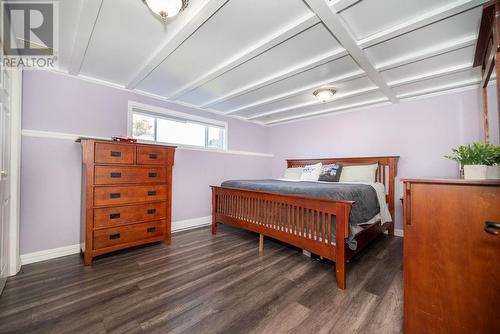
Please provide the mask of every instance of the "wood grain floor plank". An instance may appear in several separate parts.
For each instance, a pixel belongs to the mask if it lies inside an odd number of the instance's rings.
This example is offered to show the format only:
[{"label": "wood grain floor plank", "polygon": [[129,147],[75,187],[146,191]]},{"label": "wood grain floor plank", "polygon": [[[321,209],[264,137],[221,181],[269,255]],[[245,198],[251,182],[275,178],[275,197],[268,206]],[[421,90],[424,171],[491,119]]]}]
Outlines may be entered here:
[{"label": "wood grain floor plank", "polygon": [[[221,270],[215,270],[212,274],[194,273],[198,279],[193,281],[193,277],[187,278],[182,276],[160,288],[147,288],[140,291],[147,291],[150,297],[143,302],[132,305],[122,311],[114,312],[104,318],[108,328],[114,324],[129,321],[129,319],[146,319],[151,316],[168,308],[175,307],[180,304],[184,308],[193,306],[193,300],[201,303],[208,299],[210,295],[226,287],[233,282],[244,279],[246,272],[243,272],[245,268],[234,264]],[[251,265],[255,256],[249,254],[247,258],[239,259],[247,265]],[[273,260],[271,257],[268,262]]]},{"label": "wood grain floor plank", "polygon": [[311,310],[298,303],[294,302],[296,303],[291,303],[286,306],[279,312],[273,317],[271,321],[267,322],[265,326],[257,328],[259,329],[252,332],[256,333],[269,334],[280,333],[284,333],[288,332],[299,324],[310,314]]},{"label": "wood grain floor plank", "polygon": [[367,319],[362,333],[372,333],[377,332],[390,334],[403,333],[403,273],[401,269],[394,278],[382,299],[375,310],[372,317]]},{"label": "wood grain floor plank", "polygon": [[363,252],[351,259],[347,271],[348,290],[339,290],[336,286],[333,264],[326,261],[317,261],[304,256],[297,249],[266,238],[263,256],[258,254],[258,234],[220,225],[219,233],[213,237],[207,227],[173,235],[172,245],[156,244],[121,251],[97,258],[91,267],[83,267],[80,255],[74,255],[24,266],[17,276],[9,278],[0,300],[0,333],[278,333],[381,332],[388,333],[402,333],[402,238],[381,236]]}]

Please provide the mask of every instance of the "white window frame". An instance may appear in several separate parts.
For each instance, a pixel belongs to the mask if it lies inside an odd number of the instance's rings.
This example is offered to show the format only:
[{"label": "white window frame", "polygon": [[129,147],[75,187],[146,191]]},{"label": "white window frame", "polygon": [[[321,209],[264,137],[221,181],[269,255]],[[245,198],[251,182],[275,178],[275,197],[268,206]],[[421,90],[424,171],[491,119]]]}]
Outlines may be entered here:
[{"label": "white window frame", "polygon": [[134,101],[129,101],[128,104],[127,131],[127,136],[133,138],[132,127],[134,109],[140,109],[140,111],[135,110],[135,113],[142,114],[146,116],[161,116],[179,118],[200,123],[224,128],[223,145],[222,149],[220,148],[213,148],[205,146],[188,145],[184,144],[160,142],[148,140],[137,140],[140,142],[148,142],[157,144],[172,145],[182,148],[185,148],[212,151],[228,151],[228,122],[197,116],[186,113],[175,111],[160,107],[141,103]]}]

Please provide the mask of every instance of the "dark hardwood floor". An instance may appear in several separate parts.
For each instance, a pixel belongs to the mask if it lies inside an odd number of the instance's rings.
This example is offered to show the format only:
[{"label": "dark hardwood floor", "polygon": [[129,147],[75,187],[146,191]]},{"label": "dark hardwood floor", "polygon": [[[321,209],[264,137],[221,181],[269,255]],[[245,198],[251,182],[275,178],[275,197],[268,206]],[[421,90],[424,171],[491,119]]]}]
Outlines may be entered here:
[{"label": "dark hardwood floor", "polygon": [[220,226],[220,232],[213,238],[208,227],[174,235],[171,247],[158,244],[121,252],[97,259],[91,267],[84,267],[79,254],[25,266],[17,276],[9,278],[0,300],[0,333],[284,333],[402,333],[402,238],[382,236],[348,264],[347,279],[347,290],[337,290],[332,264],[310,259],[294,249],[266,239],[263,256],[258,256],[258,235],[224,226]]}]

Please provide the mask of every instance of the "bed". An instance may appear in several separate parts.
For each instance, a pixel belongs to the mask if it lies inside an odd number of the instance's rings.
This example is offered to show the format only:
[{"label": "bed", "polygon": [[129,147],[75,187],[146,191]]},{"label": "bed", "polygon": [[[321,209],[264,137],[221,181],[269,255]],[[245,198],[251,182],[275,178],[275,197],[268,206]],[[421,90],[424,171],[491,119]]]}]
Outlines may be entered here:
[{"label": "bed", "polygon": [[[284,180],[234,180],[223,182],[221,186],[212,186],[212,234],[217,234],[217,224],[227,224],[258,233],[262,236],[267,236],[306,250],[335,262],[335,271],[338,288],[346,289],[346,262],[365,247],[380,234],[387,230],[390,236],[394,236],[394,222],[383,217],[383,207],[386,205],[390,217],[394,217],[394,187],[399,157],[395,156],[381,157],[335,158],[321,159],[287,160],[287,166],[290,168],[321,163],[325,164],[340,163],[344,165],[361,165],[378,163],[379,167],[376,174],[376,185],[366,184],[353,184],[314,182],[292,182]],[[376,209],[373,204],[374,198],[379,200],[376,206],[380,212],[372,217]],[[386,202],[381,206],[380,197]]]}]

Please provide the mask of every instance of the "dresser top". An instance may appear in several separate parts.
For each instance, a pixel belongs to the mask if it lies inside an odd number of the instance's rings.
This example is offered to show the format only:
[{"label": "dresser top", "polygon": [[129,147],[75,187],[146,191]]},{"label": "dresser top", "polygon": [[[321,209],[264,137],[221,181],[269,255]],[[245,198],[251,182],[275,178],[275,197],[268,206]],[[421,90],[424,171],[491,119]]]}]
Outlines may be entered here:
[{"label": "dresser top", "polygon": [[79,137],[74,141],[78,143],[89,140],[87,141],[103,142],[107,142],[121,144],[128,144],[145,145],[158,146],[170,148],[177,148],[177,146],[159,143],[154,143],[144,142],[138,141],[134,143],[128,142],[115,141],[111,139],[107,138],[99,137]]},{"label": "dresser top", "polygon": [[448,177],[426,177],[422,178],[402,178],[401,181],[404,182],[415,183],[438,184],[446,184],[467,185],[473,185],[496,186],[500,186],[500,179],[480,180],[472,180],[460,179]]}]

